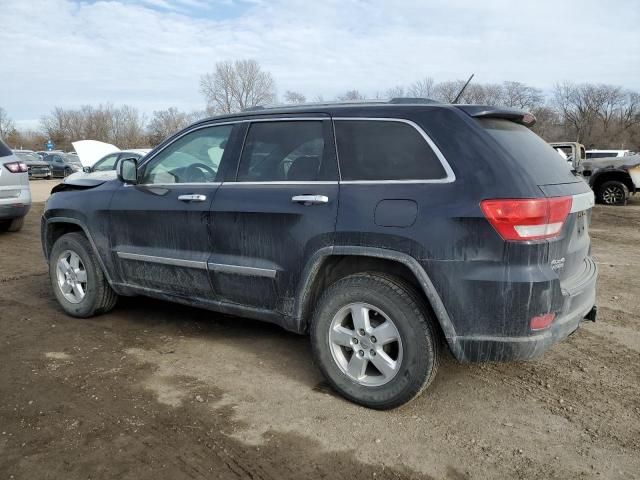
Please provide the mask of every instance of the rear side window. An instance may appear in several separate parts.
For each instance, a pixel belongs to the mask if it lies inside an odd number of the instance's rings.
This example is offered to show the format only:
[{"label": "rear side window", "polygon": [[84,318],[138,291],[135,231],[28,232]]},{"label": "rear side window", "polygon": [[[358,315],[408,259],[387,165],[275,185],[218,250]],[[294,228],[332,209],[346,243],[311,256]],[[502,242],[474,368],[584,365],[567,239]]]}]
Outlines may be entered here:
[{"label": "rear side window", "polygon": [[331,154],[331,147],[325,145],[329,126],[328,122],[307,120],[309,121],[273,121],[252,123],[247,134],[239,167],[237,180],[240,182],[303,181],[335,180],[337,175],[334,155]]},{"label": "rear side window", "polygon": [[570,165],[546,142],[526,127],[508,120],[498,119],[479,119],[478,121],[483,128],[538,185],[566,183],[572,183],[579,180],[572,174]]},{"label": "rear side window", "polygon": [[335,128],[342,181],[409,180],[434,180],[446,178],[446,173],[442,164],[427,142],[415,128],[407,123],[394,121],[356,120],[337,120],[335,124]]},{"label": "rear side window", "polygon": [[12,152],[2,140],[1,138],[0,141],[0,157],[2,157],[12,155]]}]

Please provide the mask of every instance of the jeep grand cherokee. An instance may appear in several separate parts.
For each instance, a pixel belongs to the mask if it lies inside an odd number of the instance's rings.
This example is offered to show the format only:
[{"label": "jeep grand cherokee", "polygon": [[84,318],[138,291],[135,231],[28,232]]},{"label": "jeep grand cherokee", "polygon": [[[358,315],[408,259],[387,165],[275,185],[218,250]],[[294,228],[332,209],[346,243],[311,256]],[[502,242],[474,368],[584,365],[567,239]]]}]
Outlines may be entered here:
[{"label": "jeep grand cherokee", "polygon": [[576,330],[584,317],[594,318],[596,265],[590,255],[589,225],[594,196],[588,185],[557,158],[557,153],[528,128],[535,120],[529,113],[492,107],[391,102],[264,109],[201,120],[168,139],[140,161],[128,158],[119,163],[117,178],[73,180],[55,188],[42,217],[42,239],[53,289],[62,308],[71,315],[84,318],[111,310],[118,296],[144,295],[271,322],[310,337],[316,363],[334,388],[350,400],[378,409],[397,407],[415,397],[433,380],[444,347],[460,361],[499,361],[533,358]]}]

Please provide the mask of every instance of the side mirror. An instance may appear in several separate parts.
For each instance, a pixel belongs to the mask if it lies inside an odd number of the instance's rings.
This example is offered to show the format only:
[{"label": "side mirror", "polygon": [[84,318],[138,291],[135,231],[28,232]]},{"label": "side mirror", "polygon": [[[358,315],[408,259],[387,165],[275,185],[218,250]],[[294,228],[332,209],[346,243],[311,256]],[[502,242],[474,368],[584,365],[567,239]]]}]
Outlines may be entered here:
[{"label": "side mirror", "polygon": [[92,167],[83,167],[83,171],[86,173],[91,173],[92,171]]},{"label": "side mirror", "polygon": [[117,170],[117,175],[119,180],[126,184],[138,184],[137,171],[138,162],[136,158],[125,158],[118,163]]}]

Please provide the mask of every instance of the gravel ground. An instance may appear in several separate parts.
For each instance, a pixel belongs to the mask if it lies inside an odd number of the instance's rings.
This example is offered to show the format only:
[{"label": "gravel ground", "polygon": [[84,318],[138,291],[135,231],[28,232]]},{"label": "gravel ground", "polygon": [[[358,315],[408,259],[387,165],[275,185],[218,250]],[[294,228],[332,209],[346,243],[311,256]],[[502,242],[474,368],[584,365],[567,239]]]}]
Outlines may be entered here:
[{"label": "gravel ground", "polygon": [[[579,331],[537,361],[502,364],[462,365],[447,357],[430,389],[409,405],[387,413],[368,410],[347,402],[331,392],[312,363],[308,340],[273,326],[142,298],[124,299],[112,313],[85,321],[64,316],[51,293],[39,239],[40,204],[34,206],[21,233],[0,235],[0,479],[75,478],[171,479],[188,478],[246,478],[255,479],[348,478],[529,479],[640,478],[640,197],[625,207],[595,207],[592,225],[593,249],[600,268],[598,322],[585,324]],[[34,182],[34,198],[44,200],[51,186],[48,182]]]}]

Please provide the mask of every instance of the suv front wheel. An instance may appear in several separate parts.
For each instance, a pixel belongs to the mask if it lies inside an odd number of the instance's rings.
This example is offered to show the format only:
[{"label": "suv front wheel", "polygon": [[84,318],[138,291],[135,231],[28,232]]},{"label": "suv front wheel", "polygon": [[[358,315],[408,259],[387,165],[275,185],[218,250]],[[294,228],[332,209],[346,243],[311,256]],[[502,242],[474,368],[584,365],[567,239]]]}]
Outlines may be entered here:
[{"label": "suv front wheel", "polygon": [[315,360],[322,372],[334,389],[352,401],[371,408],[384,409],[394,408],[411,400],[430,384],[436,373],[440,357],[440,341],[434,324],[421,298],[410,285],[397,278],[378,273],[362,273],[345,277],[330,286],[318,303],[311,328],[311,341]]},{"label": "suv front wheel", "polygon": [[73,232],[64,235],[57,239],[53,246],[49,258],[49,274],[55,296],[65,312],[72,316],[85,318],[98,314],[107,312],[115,306],[117,296],[108,283],[86,237],[82,233]]}]

